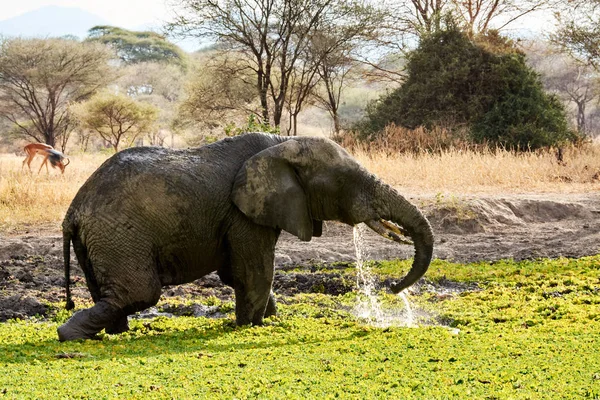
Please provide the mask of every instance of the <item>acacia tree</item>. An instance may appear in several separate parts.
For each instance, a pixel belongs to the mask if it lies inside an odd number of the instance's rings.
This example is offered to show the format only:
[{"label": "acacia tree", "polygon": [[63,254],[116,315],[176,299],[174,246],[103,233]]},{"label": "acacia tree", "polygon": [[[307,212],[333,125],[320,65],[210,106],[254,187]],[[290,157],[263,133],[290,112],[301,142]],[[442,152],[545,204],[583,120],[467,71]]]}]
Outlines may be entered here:
[{"label": "acacia tree", "polygon": [[68,107],[70,103],[84,100],[108,82],[112,76],[109,61],[111,54],[105,46],[62,39],[25,39],[17,38],[3,41],[0,45],[0,116],[11,122],[24,137],[53,146],[61,145],[63,152],[67,137],[73,123]]},{"label": "acacia tree", "polygon": [[104,92],[100,92],[86,102],[73,106],[72,108],[80,123],[81,129],[88,129],[96,133],[117,152],[122,141],[126,141],[126,147],[130,147],[138,136],[149,131],[157,118],[158,110],[152,105],[139,102],[125,95]]},{"label": "acacia tree", "polygon": [[293,78],[298,76],[298,68],[302,63],[302,69],[306,69],[306,56],[313,34],[324,26],[334,26],[354,21],[353,17],[359,9],[370,9],[356,0],[234,0],[227,1],[199,0],[180,0],[177,10],[179,14],[175,21],[169,25],[170,32],[177,34],[213,40],[229,51],[236,52],[241,69],[251,71],[254,77],[254,86],[259,100],[263,122],[271,122],[276,126],[280,126],[284,109],[291,102],[288,98]]},{"label": "acacia tree", "polygon": [[597,70],[600,66],[600,0],[572,0],[568,2],[569,6],[561,13],[556,14],[559,29],[549,37],[555,44],[575,58],[591,65]]},{"label": "acacia tree", "polygon": [[313,41],[312,51],[319,54],[319,62],[316,71],[319,77],[318,86],[312,93],[314,104],[328,112],[333,122],[333,127],[334,135],[338,135],[341,130],[341,123],[339,115],[339,108],[341,104],[342,95],[352,70],[359,64],[356,59],[354,53],[357,47],[354,41],[350,41],[336,45],[332,45],[331,42],[335,43],[336,38],[332,32],[323,30]]},{"label": "acacia tree", "polygon": [[121,61],[126,64],[151,63],[169,63],[177,65],[181,67],[185,67],[185,53],[176,45],[170,42],[162,35],[158,33],[150,31],[132,31],[117,27],[111,26],[95,26],[88,31],[88,36],[87,41],[98,42],[110,46],[115,52]]},{"label": "acacia tree", "polygon": [[180,111],[185,118],[194,120],[225,119],[239,110],[242,114],[257,114],[261,112],[257,99],[254,77],[246,67],[246,62],[235,54],[215,50],[203,54],[191,68],[190,77],[187,81],[182,102],[180,104]]},{"label": "acacia tree", "polygon": [[498,31],[500,31],[526,15],[534,13],[538,11],[552,9],[563,2],[563,0],[448,0],[451,6],[451,10],[459,19],[466,28],[469,34],[484,33],[493,28]]},{"label": "acacia tree", "polygon": [[183,71],[177,65],[152,62],[146,62],[125,66],[122,70],[122,74],[116,83],[128,96],[145,103],[151,104],[160,109],[155,129],[148,132],[144,139],[148,139],[151,145],[163,145],[169,132],[171,135],[171,142],[173,143],[173,133],[170,129],[176,116],[177,108],[183,89],[185,77]]},{"label": "acacia tree", "polygon": [[541,73],[542,79],[546,88],[554,92],[564,101],[573,103],[575,107],[575,116],[577,131],[581,134],[589,134],[588,116],[589,112],[588,106],[598,98],[598,73],[588,64],[561,52],[556,47],[537,42],[532,45],[528,53],[529,62]]}]

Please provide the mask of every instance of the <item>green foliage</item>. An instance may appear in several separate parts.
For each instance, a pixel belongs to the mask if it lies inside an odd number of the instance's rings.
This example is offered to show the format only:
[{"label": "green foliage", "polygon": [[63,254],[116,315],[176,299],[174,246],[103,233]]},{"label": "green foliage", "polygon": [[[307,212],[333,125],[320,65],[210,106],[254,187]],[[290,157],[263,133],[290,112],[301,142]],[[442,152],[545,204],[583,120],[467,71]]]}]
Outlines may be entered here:
[{"label": "green foliage", "polygon": [[503,57],[503,62],[495,66],[498,76],[508,78],[501,84],[506,89],[503,93],[499,93],[497,99],[485,113],[473,121],[472,132],[473,139],[479,143],[488,142],[500,145],[508,148],[525,150],[554,146],[577,141],[578,137],[576,133],[568,128],[566,113],[563,105],[554,95],[550,95],[544,92],[542,84],[537,73],[527,67],[524,58],[520,53]]},{"label": "green foliage", "polygon": [[68,109],[69,104],[80,101],[87,98],[112,79],[113,71],[109,65],[110,51],[104,46],[93,43],[80,43],[72,40],[56,39],[32,39],[14,38],[0,41],[0,118],[6,119],[21,138],[49,144],[64,149],[72,124]]},{"label": "green foliage", "polygon": [[[215,319],[185,317],[132,320],[130,332],[115,336],[105,335],[102,340],[59,343],[56,339],[56,322],[9,322],[0,324],[0,397],[31,399],[70,398],[224,398],[268,398],[272,399],[349,398],[455,399],[476,398],[519,399],[600,398],[600,311],[600,255],[577,260],[567,259],[469,264],[465,265],[436,260],[427,275],[435,285],[463,288],[449,293],[424,291],[410,296],[412,302],[460,330],[456,332],[440,326],[374,328],[362,324],[347,312],[354,303],[354,296],[300,295],[282,302],[280,316],[269,320],[262,327],[234,327],[233,318]],[[411,266],[409,261],[379,263],[375,271],[385,275],[399,275]],[[383,295],[392,304],[395,296]]]},{"label": "green foliage", "polygon": [[137,136],[150,130],[158,115],[158,109],[149,104],[139,102],[125,95],[111,93],[106,90],[95,95],[86,102],[73,106],[72,111],[77,117],[82,128],[91,130],[99,135],[117,151],[120,145],[125,140],[129,147]]},{"label": "green foliage", "polygon": [[238,126],[232,122],[225,126],[224,131],[227,136],[236,136],[240,135],[244,133],[253,132],[261,132],[275,134],[281,133],[279,127],[272,126],[267,122],[262,122],[257,119],[256,115],[252,114],[248,118],[247,123],[243,126]]},{"label": "green foliage", "polygon": [[492,32],[472,40],[450,21],[445,29],[423,37],[418,48],[409,54],[406,70],[407,78],[402,86],[379,99],[368,107],[366,118],[356,126],[364,138],[379,134],[390,123],[410,128],[421,126],[428,128],[438,125],[453,127],[467,126],[472,128],[472,140],[479,143],[485,142],[515,149],[533,149],[558,144],[568,140],[576,140],[575,135],[569,131],[563,106],[556,98],[545,93],[538,74],[527,65],[524,54],[515,48],[510,41]]},{"label": "green foliage", "polygon": [[102,43],[111,47],[115,50],[119,58],[126,64],[134,64],[148,62],[156,62],[173,63],[185,68],[186,64],[185,58],[185,53],[177,46],[167,40],[164,36],[154,32],[148,31],[137,32],[111,26],[95,26],[88,31],[88,41],[93,41]]}]

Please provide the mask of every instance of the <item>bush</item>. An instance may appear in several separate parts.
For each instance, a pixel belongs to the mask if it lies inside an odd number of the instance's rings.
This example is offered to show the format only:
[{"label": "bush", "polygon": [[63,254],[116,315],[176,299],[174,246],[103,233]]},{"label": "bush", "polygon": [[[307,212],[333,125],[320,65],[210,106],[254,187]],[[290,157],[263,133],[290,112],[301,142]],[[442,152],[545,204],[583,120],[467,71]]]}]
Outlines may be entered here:
[{"label": "bush", "polygon": [[365,119],[355,126],[361,139],[372,140],[385,133],[385,127],[390,124],[414,129],[420,126],[430,130],[437,125],[454,131],[467,128],[472,130],[471,140],[477,143],[489,143],[516,149],[531,149],[560,144],[565,141],[575,139],[576,135],[568,130],[564,108],[556,98],[545,93],[538,74],[526,64],[524,54],[515,48],[512,42],[492,32],[472,40],[450,21],[444,29],[423,38],[418,48],[408,55],[407,79],[402,86],[368,106]]},{"label": "bush", "polygon": [[[506,81],[507,85],[512,83],[513,87],[497,99],[490,109],[473,123],[471,133],[473,140],[480,143],[485,142],[493,143],[509,149],[526,150],[561,145],[568,141],[574,142],[579,139],[577,134],[568,128],[565,110],[562,104],[554,95],[549,95],[543,91],[542,86],[537,74],[532,71],[520,68],[519,64],[525,60],[515,60],[516,67],[510,83]],[[504,66],[510,65],[507,61]]]}]

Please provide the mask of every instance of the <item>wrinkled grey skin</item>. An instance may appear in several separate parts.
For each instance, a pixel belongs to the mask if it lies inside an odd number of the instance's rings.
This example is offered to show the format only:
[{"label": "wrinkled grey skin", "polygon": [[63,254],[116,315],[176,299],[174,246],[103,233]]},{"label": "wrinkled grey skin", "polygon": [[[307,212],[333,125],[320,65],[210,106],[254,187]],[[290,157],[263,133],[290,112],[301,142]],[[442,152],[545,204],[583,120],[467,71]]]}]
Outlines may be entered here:
[{"label": "wrinkled grey skin", "polygon": [[426,272],[432,256],[433,236],[429,223],[417,209],[394,190],[364,169],[341,147],[328,139],[303,137],[286,138],[278,136],[250,133],[195,149],[133,148],[118,153],[105,162],[84,184],[74,199],[63,222],[65,272],[67,281],[67,308],[73,308],[69,287],[70,241],[82,268],[95,305],[79,312],[57,330],[60,341],[93,337],[104,328],[108,334],[128,330],[127,316],[157,303],[163,286],[190,282],[216,270],[223,282],[235,289],[237,325],[262,324],[263,318],[276,314],[276,305],[271,290],[274,272],[274,250],[281,228],[306,241],[321,234],[322,220],[336,220],[352,225],[365,222],[384,236],[396,240],[397,236],[378,221],[394,221],[414,242],[416,252],[412,268],[401,282],[392,284],[391,290],[396,293],[414,283]]}]

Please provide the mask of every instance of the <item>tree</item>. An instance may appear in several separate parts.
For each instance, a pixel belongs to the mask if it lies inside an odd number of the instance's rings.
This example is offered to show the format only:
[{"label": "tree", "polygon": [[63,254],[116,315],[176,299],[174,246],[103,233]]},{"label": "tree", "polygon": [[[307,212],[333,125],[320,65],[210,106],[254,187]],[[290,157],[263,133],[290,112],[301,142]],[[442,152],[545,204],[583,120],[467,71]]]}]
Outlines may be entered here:
[{"label": "tree", "polygon": [[[176,118],[174,122],[175,128],[179,130],[192,130],[196,132],[208,133],[211,139],[221,135],[228,125],[239,125],[246,121],[249,115],[260,115],[261,111],[260,103],[255,88],[255,77],[251,71],[247,69],[245,60],[239,58],[237,54],[215,49],[195,55],[196,59],[190,68],[189,77],[184,87]],[[199,144],[198,138],[194,138],[189,142],[194,145]],[[265,123],[260,117],[259,123]]]},{"label": "tree", "polygon": [[536,42],[528,52],[528,59],[540,73],[545,87],[567,102],[573,103],[575,107],[575,119],[579,134],[589,134],[589,124],[587,120],[588,106],[598,98],[598,74],[590,65],[561,52],[554,46],[544,43]]},{"label": "tree", "polygon": [[113,78],[109,64],[111,53],[104,46],[90,43],[81,43],[70,40],[56,39],[25,39],[17,38],[3,41],[0,45],[0,116],[6,118],[15,125],[21,134],[29,139],[55,146],[59,143],[63,150],[73,122],[69,113],[69,103],[83,101]]},{"label": "tree", "polygon": [[499,31],[512,24],[526,15],[539,11],[551,9],[562,2],[562,0],[449,0],[453,14],[458,18],[462,26],[465,27],[469,35],[480,33],[485,33],[491,29]]},{"label": "tree", "polygon": [[253,73],[255,90],[259,99],[261,110],[260,116],[264,122],[271,122],[276,126],[280,126],[285,106],[291,104],[288,98],[292,83],[293,75],[298,76],[297,67],[301,64],[306,68],[306,55],[313,34],[323,27],[351,25],[360,14],[364,15],[372,8],[354,0],[335,1],[331,0],[255,0],[243,1],[181,0],[178,10],[180,14],[174,22],[169,25],[170,31],[178,35],[197,37],[212,40],[238,55],[242,68]]},{"label": "tree", "polygon": [[73,106],[73,110],[79,121],[82,129],[88,129],[95,132],[117,152],[122,141],[127,141],[126,147],[130,147],[138,136],[150,130],[157,117],[158,111],[154,106],[139,102],[125,95],[104,92],[100,92],[86,102]]},{"label": "tree", "polygon": [[[312,94],[315,104],[319,107],[327,111],[332,119],[334,135],[338,135],[341,130],[341,123],[339,113],[339,108],[341,104],[342,94],[352,70],[358,64],[353,56],[354,48],[351,42],[345,45],[336,47],[335,51],[324,51],[320,58],[316,71],[319,77],[319,86]],[[317,52],[321,52],[322,46],[326,49],[331,47],[326,43],[336,39],[329,34],[324,32],[313,41],[312,51]]]},{"label": "tree", "polygon": [[121,77],[115,82],[121,90],[129,96],[141,102],[151,104],[159,110],[158,118],[153,130],[149,131],[144,138],[149,140],[150,145],[162,145],[170,132],[173,142],[173,132],[171,128],[177,113],[177,109],[183,90],[185,76],[181,68],[172,64],[148,62],[129,65],[123,68]]},{"label": "tree", "polygon": [[89,30],[87,41],[98,42],[109,46],[114,49],[117,55],[122,62],[126,64],[132,64],[152,62],[161,63],[170,63],[175,64],[181,67],[185,67],[185,53],[177,46],[166,39],[163,35],[149,31],[131,31],[121,28],[110,26],[95,26]]},{"label": "tree", "polygon": [[386,125],[391,123],[409,128],[443,126],[451,128],[465,126],[471,128],[472,139],[478,142],[486,142],[517,149],[530,149],[552,145],[575,138],[568,129],[563,106],[556,98],[544,92],[539,75],[526,64],[524,54],[516,49],[510,41],[492,33],[477,38],[477,42],[472,40],[455,25],[449,24],[447,28],[423,39],[418,48],[409,54],[407,68],[408,78],[401,87],[391,92],[369,107],[367,117],[358,127],[364,136],[381,134]]}]

